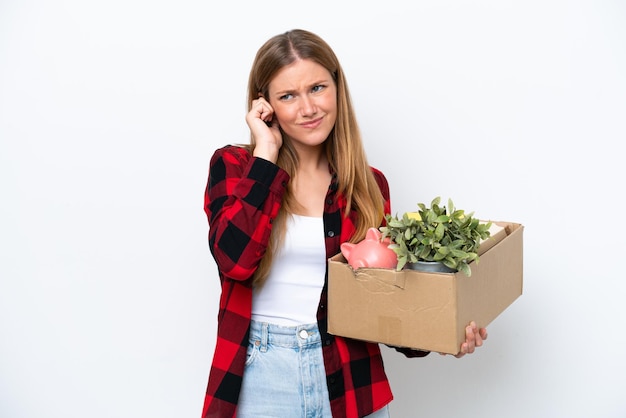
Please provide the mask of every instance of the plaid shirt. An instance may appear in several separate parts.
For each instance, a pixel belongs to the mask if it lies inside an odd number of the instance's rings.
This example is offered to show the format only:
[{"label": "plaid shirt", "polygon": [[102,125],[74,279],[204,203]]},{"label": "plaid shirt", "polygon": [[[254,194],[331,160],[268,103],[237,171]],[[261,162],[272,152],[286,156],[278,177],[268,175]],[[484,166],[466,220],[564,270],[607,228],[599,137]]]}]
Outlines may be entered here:
[{"label": "plaid shirt", "polygon": [[[289,177],[287,173],[274,164],[262,159],[253,157],[242,147],[226,146],[216,151],[211,160],[205,198],[205,210],[209,223],[209,246],[218,267],[222,289],[219,306],[217,340],[203,410],[203,417],[230,418],[235,416],[246,358],[252,305],[251,278],[266,249],[274,219],[278,213]],[[379,345],[331,335],[327,331],[327,285],[322,291],[317,313],[318,325],[322,338],[324,362],[333,417],[356,418],[366,416],[390,402],[393,397],[384,369]],[[352,211],[344,218],[346,199],[337,192],[336,176],[334,175],[326,197],[323,217],[327,259],[338,253],[342,242],[348,241],[355,230],[356,211]],[[385,200],[385,214],[390,212],[389,188],[384,174],[372,168]],[[397,349],[410,357],[422,357],[427,352]]]}]

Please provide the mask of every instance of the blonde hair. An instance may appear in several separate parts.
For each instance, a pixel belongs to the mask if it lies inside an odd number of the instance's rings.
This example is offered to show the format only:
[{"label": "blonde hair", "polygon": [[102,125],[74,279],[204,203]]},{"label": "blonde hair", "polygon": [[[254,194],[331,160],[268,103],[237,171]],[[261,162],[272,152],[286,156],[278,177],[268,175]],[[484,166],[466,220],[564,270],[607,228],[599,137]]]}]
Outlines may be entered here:
[{"label": "blonde hair", "polygon": [[[328,44],[318,36],[305,30],[295,29],[271,38],[259,49],[253,63],[248,82],[248,110],[260,93],[267,97],[269,85],[277,71],[299,59],[308,59],[325,67],[331,74],[336,85],[337,95],[337,119],[334,127],[325,143],[326,154],[332,170],[337,175],[338,191],[347,201],[345,216],[352,210],[357,211],[356,230],[350,241],[357,242],[364,238],[368,228],[379,226],[384,216],[384,200],[367,160],[344,73],[335,54]],[[287,217],[296,205],[292,189],[288,186],[278,215],[274,222],[269,246],[255,274],[253,281],[254,286],[261,286],[268,275],[275,250],[284,238]],[[298,157],[288,137],[283,134],[283,143],[276,163],[293,178],[298,165]],[[255,143],[252,136],[248,150],[254,149]]]}]

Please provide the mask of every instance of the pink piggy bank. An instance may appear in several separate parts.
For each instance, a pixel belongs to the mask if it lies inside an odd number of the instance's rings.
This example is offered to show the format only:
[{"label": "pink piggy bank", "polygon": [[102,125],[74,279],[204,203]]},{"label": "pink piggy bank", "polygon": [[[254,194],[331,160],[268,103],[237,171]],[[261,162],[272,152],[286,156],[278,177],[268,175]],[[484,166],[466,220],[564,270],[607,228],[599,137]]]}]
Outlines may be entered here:
[{"label": "pink piggy bank", "polygon": [[341,244],[341,251],[350,266],[354,269],[361,267],[386,268],[395,268],[397,264],[397,256],[395,252],[387,247],[391,243],[388,238],[381,242],[381,232],[376,228],[371,228],[367,231],[365,239],[357,243],[345,243]]}]

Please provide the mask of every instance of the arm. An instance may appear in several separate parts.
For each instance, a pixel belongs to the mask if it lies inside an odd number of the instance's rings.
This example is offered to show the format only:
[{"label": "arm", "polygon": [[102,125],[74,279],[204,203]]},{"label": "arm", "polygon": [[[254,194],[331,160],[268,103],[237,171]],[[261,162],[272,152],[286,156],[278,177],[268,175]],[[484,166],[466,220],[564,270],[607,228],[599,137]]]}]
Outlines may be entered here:
[{"label": "arm", "polygon": [[215,152],[210,163],[209,176],[205,194],[204,208],[209,222],[209,247],[219,269],[225,276],[235,280],[247,280],[252,276],[264,254],[269,241],[273,220],[279,211],[283,195],[289,178],[288,174],[274,164],[264,159],[250,156],[246,149],[232,146],[219,149]]}]

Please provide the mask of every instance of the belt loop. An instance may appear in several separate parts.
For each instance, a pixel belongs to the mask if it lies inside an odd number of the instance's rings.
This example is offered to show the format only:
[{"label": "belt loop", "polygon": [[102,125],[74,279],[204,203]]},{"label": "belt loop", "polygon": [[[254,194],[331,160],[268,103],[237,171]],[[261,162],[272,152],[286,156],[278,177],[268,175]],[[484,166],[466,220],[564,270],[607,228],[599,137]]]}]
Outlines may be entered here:
[{"label": "belt loop", "polygon": [[263,352],[267,352],[268,339],[269,329],[269,325],[268,323],[264,323],[262,324],[261,333],[261,344],[260,351]]}]

